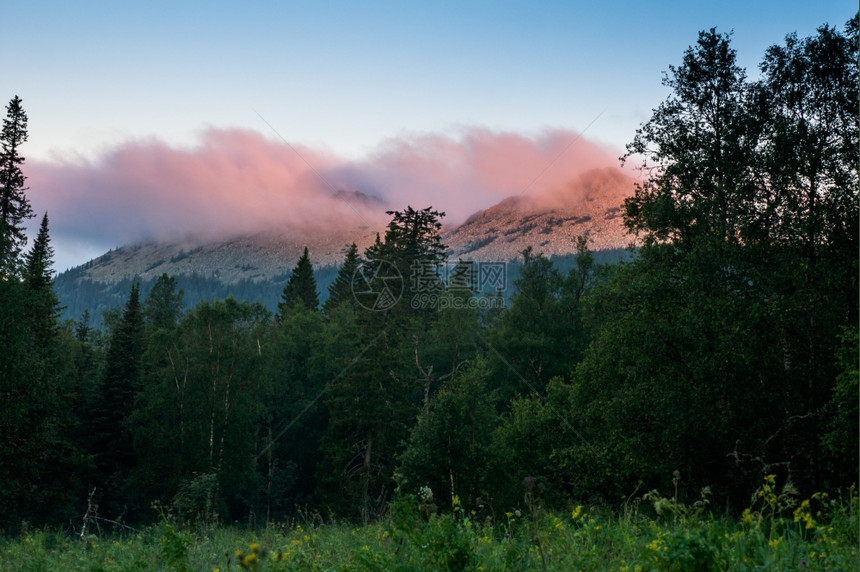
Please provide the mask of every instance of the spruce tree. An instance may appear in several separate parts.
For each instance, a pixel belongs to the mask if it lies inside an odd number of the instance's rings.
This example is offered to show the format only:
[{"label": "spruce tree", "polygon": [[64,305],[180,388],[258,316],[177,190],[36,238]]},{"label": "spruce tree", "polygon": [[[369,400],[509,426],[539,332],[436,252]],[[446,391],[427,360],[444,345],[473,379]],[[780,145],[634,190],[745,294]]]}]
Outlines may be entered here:
[{"label": "spruce tree", "polygon": [[309,258],[308,248],[304,247],[304,251],[297,264],[293,269],[287,284],[284,289],[281,300],[278,305],[279,318],[283,317],[296,306],[315,312],[319,306],[319,302],[312,264]]},{"label": "spruce tree", "polygon": [[[365,521],[385,513],[393,491],[393,476],[403,444],[408,437],[408,423],[418,415],[420,391],[416,392],[414,359],[415,339],[424,336],[440,313],[434,309],[414,311],[409,300],[401,300],[383,311],[368,310],[355,313],[355,326],[360,330],[357,339],[361,341],[341,374],[330,384],[324,404],[328,414],[328,426],[320,444],[321,458],[317,473],[319,498],[334,510],[359,516]],[[446,260],[446,248],[439,234],[443,213],[427,208],[419,210],[408,207],[402,211],[389,211],[392,218],[383,236],[364,252],[367,260],[396,270],[404,282],[412,282],[411,272],[417,267],[435,276],[436,268]]]},{"label": "spruce tree", "polygon": [[340,268],[334,282],[329,286],[329,296],[323,306],[323,310],[326,314],[330,314],[334,309],[344,303],[348,303],[352,306],[356,305],[353,290],[353,283],[355,274],[359,267],[361,262],[356,244],[352,243],[348,248],[345,255],[344,261]]},{"label": "spruce tree", "polygon": [[7,116],[3,122],[3,127],[0,133],[0,273],[7,275],[14,273],[18,267],[20,251],[27,241],[24,225],[24,221],[34,216],[25,192],[24,184],[26,179],[21,169],[24,159],[20,154],[19,148],[27,139],[27,116],[22,107],[20,98],[16,95],[7,106]]},{"label": "spruce tree", "polygon": [[119,322],[112,333],[106,357],[105,370],[96,400],[92,431],[95,442],[93,446],[98,474],[95,479],[105,495],[101,504],[103,509],[115,517],[131,499],[125,490],[130,472],[135,463],[130,431],[125,427],[125,421],[133,411],[134,399],[140,388],[141,361],[144,349],[143,321],[139,293],[139,282],[135,279]]},{"label": "spruce tree", "polygon": [[46,212],[42,219],[39,232],[30,251],[25,255],[24,278],[28,296],[28,315],[31,329],[36,345],[44,344],[57,330],[57,321],[60,311],[58,298],[53,288],[53,280],[51,268],[53,256],[53,249],[50,243],[48,227],[48,216]]},{"label": "spruce tree", "polygon": [[375,244],[366,250],[366,258],[376,260],[385,260],[398,267],[405,278],[409,276],[414,264],[419,263],[432,265],[444,263],[447,259],[447,246],[442,242],[440,232],[442,226],[441,219],[445,216],[444,212],[435,211],[430,207],[418,210],[408,206],[402,211],[386,211],[392,217],[382,241],[378,239]]}]

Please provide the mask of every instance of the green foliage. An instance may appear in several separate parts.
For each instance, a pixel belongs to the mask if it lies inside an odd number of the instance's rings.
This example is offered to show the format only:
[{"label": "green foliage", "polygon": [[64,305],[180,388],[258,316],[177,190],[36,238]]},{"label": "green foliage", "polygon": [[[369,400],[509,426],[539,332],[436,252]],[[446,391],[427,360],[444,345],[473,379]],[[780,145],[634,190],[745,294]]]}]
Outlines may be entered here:
[{"label": "green foliage", "polygon": [[860,338],[856,324],[853,328],[847,328],[840,338],[841,343],[837,351],[837,360],[841,371],[837,377],[832,398],[823,409],[823,415],[827,421],[827,429],[822,438],[822,445],[827,452],[832,464],[831,470],[836,475],[852,475],[860,465],[858,457],[860,450],[860,405],[857,398],[860,393],[860,368],[857,367],[860,354]]},{"label": "green foliage", "polygon": [[488,334],[492,349],[489,356],[495,377],[506,381],[504,403],[516,395],[544,394],[548,381],[554,377],[568,379],[589,341],[591,333],[582,318],[582,301],[595,282],[595,270],[592,256],[581,236],[577,246],[576,263],[565,276],[542,254],[535,255],[530,247],[524,251],[520,276],[514,283],[516,291],[508,308],[499,316]]},{"label": "green foliage", "polygon": [[455,377],[436,393],[410,433],[409,442],[401,457],[399,476],[401,489],[416,490],[420,487],[427,487],[438,494],[438,503],[445,503],[456,497],[464,499],[465,507],[474,508],[489,501],[480,499],[486,498],[499,476],[493,469],[499,464],[493,459],[492,439],[494,427],[499,423],[493,396],[489,395],[487,367],[479,361]]},{"label": "green foliage", "polygon": [[397,307],[410,307],[410,301],[414,296],[423,292],[422,284],[413,279],[413,272],[417,271],[427,275],[435,271],[447,260],[447,246],[442,242],[440,232],[445,213],[434,210],[430,207],[418,210],[408,207],[401,211],[386,211],[392,218],[381,241],[378,235],[375,244],[366,249],[364,258],[368,261],[383,261],[394,266],[405,282],[404,286],[403,299]]},{"label": "green foliage", "polygon": [[19,255],[27,240],[24,223],[34,215],[26,195],[24,186],[26,179],[21,169],[25,159],[21,156],[19,147],[28,140],[27,125],[28,119],[20,98],[16,95],[6,107],[7,112],[0,135],[0,275],[5,280],[12,276],[16,276],[20,267]]},{"label": "green foliage", "polygon": [[356,243],[352,243],[346,250],[344,261],[338,270],[337,275],[333,283],[329,286],[328,297],[323,306],[323,310],[326,315],[330,315],[335,308],[345,303],[354,308],[356,307],[356,301],[354,293],[354,283],[361,261]]},{"label": "green foliage", "polygon": [[0,443],[0,530],[14,531],[26,521],[61,523],[72,513],[75,495],[86,465],[84,455],[72,440],[77,421],[69,398],[74,390],[71,349],[74,345],[69,336],[60,331],[57,321],[57,303],[50,279],[51,252],[46,215],[43,219],[37,240],[24,259],[23,276],[0,279],[0,345],[3,357],[0,361]]},{"label": "green foliage", "polygon": [[[416,309],[410,303],[410,293],[404,293],[404,298],[383,312],[341,307],[340,319],[347,319],[353,337],[348,343],[351,350],[344,359],[338,354],[336,363],[342,366],[328,385],[324,403],[328,417],[328,424],[320,446],[323,457],[318,469],[317,495],[331,510],[367,521],[385,514],[393,489],[393,476],[399,453],[418,412],[422,386],[429,387],[433,382],[415,383],[416,369],[422,370],[417,339],[437,321],[432,309]],[[443,261],[446,249],[439,236],[441,213],[428,208],[417,211],[409,207],[403,211],[393,212],[384,240],[380,239],[364,253],[367,260],[382,261],[396,268],[405,281],[415,266],[434,268]]]},{"label": "green foliage", "polygon": [[[216,521],[216,514],[236,516],[231,509],[237,503],[243,506],[254,497],[240,502],[241,495],[248,495],[254,476],[250,463],[256,446],[254,429],[264,416],[263,389],[263,344],[270,315],[262,306],[229,299],[222,302],[200,304],[186,314],[174,330],[157,332],[150,341],[145,360],[150,364],[145,376],[146,382],[137,399],[138,404],[127,425],[133,434],[133,447],[138,463],[132,478],[137,490],[167,505],[176,493],[190,501],[192,517]],[[201,504],[199,491],[205,489],[209,505]],[[217,482],[212,490],[210,473],[217,475]]]},{"label": "green foliage", "polygon": [[771,496],[777,482],[769,476],[739,519],[716,519],[708,512],[657,496],[680,518],[654,518],[635,510],[624,516],[611,516],[581,504],[559,514],[535,507],[531,510],[511,510],[495,518],[481,516],[455,503],[451,511],[429,514],[421,510],[424,503],[418,496],[402,495],[395,500],[386,521],[356,528],[338,524],[311,523],[272,526],[255,530],[216,527],[198,535],[180,529],[169,518],[123,538],[69,535],[28,530],[15,539],[0,538],[0,568],[14,570],[356,570],[622,570],[628,572],[650,570],[757,570],[768,569],[853,570],[860,564],[858,541],[858,498],[853,492],[838,500],[818,493],[781,512],[758,512],[762,502],[782,502]]},{"label": "green foliage", "polygon": [[191,478],[181,481],[170,507],[180,524],[186,523],[203,528],[217,524],[218,515],[216,508],[218,489],[218,475],[214,473],[206,473],[202,474],[194,474]]},{"label": "green foliage", "polygon": [[91,436],[90,450],[95,456],[96,471],[92,478],[104,496],[99,500],[103,511],[113,519],[122,519],[127,510],[140,511],[143,507],[131,492],[129,478],[136,461],[132,446],[131,432],[125,421],[133,413],[135,396],[141,387],[141,373],[144,348],[144,334],[138,283],[134,282],[119,321],[111,334],[106,355],[106,365],[102,379],[96,389],[88,428]]},{"label": "green foliage", "polygon": [[160,523],[161,543],[161,556],[167,569],[176,572],[189,572],[191,569],[188,564],[188,549],[192,542],[191,535],[186,532],[182,532],[178,531],[175,525],[167,521]]},{"label": "green foliage", "polygon": [[[856,321],[857,207],[856,163],[856,121],[849,119],[844,132],[834,126],[857,110],[843,105],[856,100],[856,47],[832,29],[820,29],[817,36],[800,43],[789,37],[786,46],[771,48],[762,67],[764,79],[756,84],[747,83],[727,37],[712,30],[701,34],[678,68],[671,67],[664,83],[674,91],[628,146],[628,155],[642,155],[649,177],[627,202],[626,224],[646,239],[634,263],[621,266],[590,300],[591,315],[599,327],[594,341],[575,373],[570,404],[585,417],[580,427],[597,449],[570,449],[563,456],[571,474],[585,476],[583,490],[602,490],[610,498],[622,498],[624,490],[679,468],[694,489],[716,481],[730,503],[739,503],[748,490],[750,479],[775,470],[790,472],[800,485],[814,487],[822,469],[819,439],[826,425],[822,415],[836,378],[835,356],[839,329]],[[826,58],[829,64],[818,73],[799,73]],[[804,102],[799,117],[790,102]]]},{"label": "green foliage", "polygon": [[282,294],[282,298],[278,305],[278,317],[283,320],[294,307],[299,306],[307,310],[318,310],[319,302],[313,271],[313,267],[310,261],[308,249],[306,246],[303,253],[292,272]]},{"label": "green foliage", "polygon": [[312,499],[319,460],[319,441],[325,429],[325,420],[321,400],[326,382],[336,375],[336,353],[349,351],[349,346],[333,348],[330,344],[337,344],[335,330],[340,324],[327,323],[319,312],[303,309],[295,309],[282,319],[280,326],[268,332],[265,356],[261,399],[266,405],[265,417],[259,430],[261,451],[255,454],[258,469],[265,477],[265,489],[262,494],[267,519],[281,519],[293,514],[296,506],[305,505]]},{"label": "green foliage", "polygon": [[176,278],[163,273],[154,283],[147,296],[143,306],[143,315],[148,327],[153,330],[174,328],[180,317],[184,306],[183,297],[185,293],[181,290],[177,290],[177,282]]},{"label": "green foliage", "polygon": [[[509,307],[481,314],[465,281],[470,262],[461,260],[446,285],[439,273],[448,253],[440,234],[442,213],[429,208],[392,211],[387,231],[361,256],[350,246],[321,313],[315,283],[307,248],[286,283],[276,319],[259,303],[240,302],[218,289],[216,301],[191,298],[185,313],[179,279],[163,275],[144,286],[130,278],[114,287],[118,308],[58,323],[47,215],[27,256],[6,222],[0,298],[0,528],[21,534],[21,544],[0,543],[0,566],[66,569],[401,569],[744,569],[856,567],[856,494],[838,495],[857,478],[858,390],[857,23],[840,32],[825,27],[806,40],[791,36],[765,53],[760,80],[751,83],[738,66],[729,36],[706,30],[665,78],[671,93],[627,148],[648,174],[626,205],[626,223],[644,242],[624,263],[601,266],[580,236],[574,262],[566,267],[529,249],[523,253]],[[373,312],[356,302],[352,281],[373,260],[404,280],[402,300]],[[80,543],[49,555],[59,538],[31,531],[28,524],[79,523],[84,513]],[[123,532],[155,518],[151,505],[169,507],[173,518],[115,544],[100,536],[102,524]],[[20,163],[5,133],[6,199],[23,190]],[[237,531],[217,528],[220,521],[266,527],[250,545]],[[366,527],[322,526],[320,517],[366,522]],[[208,279],[197,275],[180,284],[197,297]],[[27,117],[11,109],[21,143]],[[667,476],[672,475],[672,495],[662,496]],[[286,523],[310,519],[308,531]]]}]

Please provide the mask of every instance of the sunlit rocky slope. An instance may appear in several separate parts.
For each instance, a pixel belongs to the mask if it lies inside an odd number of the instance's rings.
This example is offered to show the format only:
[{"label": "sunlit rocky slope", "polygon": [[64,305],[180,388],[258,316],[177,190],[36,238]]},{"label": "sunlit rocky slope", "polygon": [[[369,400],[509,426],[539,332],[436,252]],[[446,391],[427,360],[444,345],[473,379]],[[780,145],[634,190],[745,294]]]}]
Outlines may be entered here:
[{"label": "sunlit rocky slope", "polygon": [[[587,235],[592,251],[625,248],[632,241],[623,228],[622,213],[623,200],[632,190],[632,181],[618,169],[605,168],[589,171],[570,182],[567,188],[537,195],[526,192],[506,199],[485,210],[475,213],[462,224],[444,226],[443,237],[452,258],[507,261],[514,259],[528,246],[547,255],[565,255],[573,252],[577,235]],[[114,283],[137,276],[146,281],[163,273],[173,275],[200,275],[229,284],[244,281],[270,280],[289,272],[306,245],[309,249],[312,261],[316,267],[333,266],[341,263],[346,245],[356,241],[361,251],[373,242],[377,232],[384,232],[386,205],[376,205],[379,214],[372,219],[358,212],[351,223],[328,228],[304,229],[297,233],[286,228],[214,241],[187,240],[162,243],[156,242],[126,246],[110,251],[76,270],[78,278],[104,283]],[[344,198],[353,201],[355,194]],[[445,205],[432,205],[443,210]]]}]

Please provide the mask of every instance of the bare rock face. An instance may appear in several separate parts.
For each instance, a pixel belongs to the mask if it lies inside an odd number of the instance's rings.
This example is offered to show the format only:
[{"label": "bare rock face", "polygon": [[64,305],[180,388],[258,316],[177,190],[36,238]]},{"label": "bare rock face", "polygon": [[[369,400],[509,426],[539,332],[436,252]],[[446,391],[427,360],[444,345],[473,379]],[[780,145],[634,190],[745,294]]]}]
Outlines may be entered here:
[{"label": "bare rock face", "polygon": [[[506,261],[514,259],[528,246],[548,256],[574,253],[577,236],[587,236],[591,250],[624,248],[633,241],[622,224],[623,200],[633,193],[633,180],[616,167],[590,170],[570,181],[564,188],[533,194],[528,192],[508,198],[485,210],[474,213],[461,225],[443,228],[443,242],[449,246],[449,257],[485,261]],[[387,219],[382,204],[366,204],[366,199],[359,206],[379,212],[373,216],[362,214],[342,224],[308,228],[271,230],[217,241],[194,239],[164,243],[149,243],[123,247],[109,252],[84,265],[84,277],[96,282],[113,283],[136,275],[146,280],[162,274],[211,276],[229,284],[245,280],[266,280],[289,273],[307,245],[315,267],[334,266],[341,263],[347,246],[355,241],[361,252],[375,241],[377,232],[383,233]],[[350,194],[350,202],[358,200]]]},{"label": "bare rock face", "polygon": [[474,214],[462,225],[446,231],[444,238],[452,257],[477,260],[510,260],[515,258],[527,247],[531,246],[535,252],[541,252],[548,256],[574,253],[577,236],[587,236],[589,246],[593,251],[628,247],[632,240],[623,224],[623,200],[632,194],[633,181],[618,169],[608,168],[589,171],[569,183],[568,187],[555,192],[532,196],[527,194],[508,198],[488,209]]},{"label": "bare rock face", "polygon": [[186,275],[197,274],[214,277],[229,285],[245,279],[254,281],[269,279],[289,273],[302,253],[305,246],[309,247],[314,265],[319,267],[338,265],[343,259],[346,247],[354,241],[362,250],[371,244],[377,234],[369,228],[359,229],[354,232],[339,231],[311,233],[305,231],[298,235],[273,231],[214,242],[201,243],[191,240],[179,243],[150,243],[119,248],[99,257],[87,264],[86,277],[96,282],[113,283],[136,275],[145,281],[165,273],[172,275]]}]

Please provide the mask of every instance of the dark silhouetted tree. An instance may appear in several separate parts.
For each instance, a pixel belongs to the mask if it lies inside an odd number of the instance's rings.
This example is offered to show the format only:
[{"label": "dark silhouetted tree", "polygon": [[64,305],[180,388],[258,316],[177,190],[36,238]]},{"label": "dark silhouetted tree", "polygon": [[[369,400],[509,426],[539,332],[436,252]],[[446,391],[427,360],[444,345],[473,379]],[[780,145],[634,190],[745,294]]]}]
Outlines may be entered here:
[{"label": "dark silhouetted tree", "polygon": [[[417,211],[409,206],[401,211],[386,211],[392,218],[381,240],[378,237],[375,244],[365,250],[365,258],[370,261],[384,261],[395,266],[405,281],[406,289],[409,298],[427,285],[426,279],[417,284],[412,279],[417,271],[422,278],[430,279],[439,265],[444,264],[447,259],[447,246],[442,242],[440,231],[442,226],[441,219],[446,215],[429,207]],[[438,286],[443,286],[440,280]]]},{"label": "dark silhouetted tree", "polygon": [[48,216],[46,212],[42,219],[39,232],[31,248],[24,257],[24,281],[27,292],[29,321],[35,345],[47,344],[56,333],[58,324],[57,320],[60,312],[59,303],[53,287],[52,267],[53,257],[53,249],[50,243],[48,224]]},{"label": "dark silhouetted tree", "polygon": [[293,269],[282,294],[281,300],[278,305],[279,318],[282,318],[296,306],[315,312],[319,306],[319,301],[315,279],[313,273],[313,267],[309,257],[308,247],[305,247],[304,251],[297,264]]},{"label": "dark silhouetted tree", "polygon": [[[804,41],[792,36],[767,51],[758,83],[747,82],[726,36],[713,30],[701,32],[697,43],[685,52],[681,67],[671,69],[663,83],[673,90],[628,146],[629,155],[642,157],[647,179],[626,203],[626,225],[646,239],[634,263],[618,267],[607,284],[591,296],[590,311],[600,329],[575,374],[569,395],[580,429],[595,448],[571,440],[570,448],[553,458],[584,486],[614,497],[642,480],[655,483],[673,470],[681,470],[691,494],[699,487],[719,483],[727,504],[744,502],[765,471],[780,473],[808,491],[827,486],[827,447],[821,448],[822,436],[831,428],[824,417],[846,403],[827,403],[837,389],[839,334],[857,321],[858,205],[858,103],[856,21],[842,35],[826,26]],[[847,486],[850,478],[833,473],[831,478]]]},{"label": "dark silhouetted tree", "polygon": [[21,521],[55,523],[71,516],[82,470],[82,454],[72,443],[76,412],[69,399],[73,393],[74,364],[69,349],[75,342],[70,335],[62,335],[57,321],[58,303],[52,285],[51,261],[52,255],[48,232],[48,220],[45,216],[34,244],[19,267],[23,277],[9,276],[0,279],[0,345],[3,355],[0,365],[0,431],[3,437],[0,449],[0,509],[0,527],[14,530]]},{"label": "dark silhouetted tree", "polygon": [[19,263],[20,251],[27,241],[24,222],[34,216],[25,192],[25,177],[21,168],[25,158],[20,155],[20,146],[27,141],[27,116],[21,104],[21,99],[16,95],[7,106],[7,115],[3,122],[3,127],[0,133],[0,271],[4,274],[14,273]]},{"label": "dark silhouetted tree", "polygon": [[162,273],[153,285],[144,303],[143,310],[143,316],[149,328],[153,330],[174,328],[179,319],[184,305],[184,291],[177,289],[177,281],[175,277]]},{"label": "dark silhouetted tree", "polygon": [[354,242],[347,249],[343,263],[339,269],[335,281],[329,286],[329,295],[323,306],[324,313],[329,314],[337,307],[344,303],[347,303],[354,307],[356,303],[353,289],[355,276],[361,262],[358,252],[357,246]]},{"label": "dark silhouetted tree", "polygon": [[141,375],[141,362],[144,350],[144,326],[140,302],[139,281],[135,280],[119,321],[112,332],[106,356],[105,371],[95,399],[92,430],[94,439],[93,450],[95,456],[97,474],[94,479],[104,494],[101,505],[102,513],[110,518],[120,517],[127,509],[135,510],[142,507],[133,506],[132,491],[127,490],[130,474],[135,464],[135,456],[132,446],[132,437],[124,422],[133,411],[135,396],[140,389]]}]

